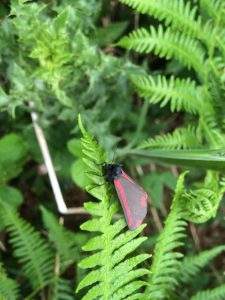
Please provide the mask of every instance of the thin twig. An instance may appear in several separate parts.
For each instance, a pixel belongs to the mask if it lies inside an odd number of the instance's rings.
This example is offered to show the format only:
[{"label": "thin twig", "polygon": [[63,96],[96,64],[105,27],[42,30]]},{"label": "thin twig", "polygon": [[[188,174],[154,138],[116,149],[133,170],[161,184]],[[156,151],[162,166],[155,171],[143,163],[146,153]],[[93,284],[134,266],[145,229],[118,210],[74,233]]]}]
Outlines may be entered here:
[{"label": "thin twig", "polygon": [[[56,175],[52,160],[44,133],[41,127],[37,124],[38,118],[38,114],[34,112],[31,112],[31,116],[33,124],[33,125],[36,135],[44,161],[48,174],[53,192],[58,209],[58,211],[62,214],[72,214],[83,213],[83,211],[79,208],[74,207],[72,208],[67,208],[66,204],[64,200],[60,186]],[[34,102],[29,102],[30,107],[34,109],[35,105]]]}]

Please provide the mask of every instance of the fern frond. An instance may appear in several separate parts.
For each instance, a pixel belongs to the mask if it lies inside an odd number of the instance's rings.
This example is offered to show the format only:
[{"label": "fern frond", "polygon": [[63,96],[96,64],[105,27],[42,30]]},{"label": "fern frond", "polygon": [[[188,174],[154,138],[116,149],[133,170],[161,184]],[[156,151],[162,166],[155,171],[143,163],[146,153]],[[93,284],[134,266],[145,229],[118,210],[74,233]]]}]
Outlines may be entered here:
[{"label": "fern frond", "polygon": [[183,208],[185,212],[185,218],[195,223],[202,223],[215,216],[216,213],[224,192],[224,188],[219,188],[218,183],[218,172],[208,171],[205,180],[204,184],[199,188],[195,190],[188,191],[184,191],[182,196],[181,203]]},{"label": "fern frond", "polygon": [[149,31],[144,28],[141,28],[135,31],[131,32],[128,36],[124,37],[119,41],[117,45],[131,50],[132,49],[138,52],[143,53],[148,53],[153,51],[155,55],[168,59],[174,58],[189,69],[192,68],[196,70],[197,74],[200,74],[201,78],[204,78],[205,74],[204,61],[204,56],[205,54],[199,42],[190,38],[179,32],[173,32],[170,27],[165,30],[160,24],[157,30],[154,26],[151,26]]},{"label": "fern frond", "polygon": [[51,293],[49,297],[49,299],[60,300],[74,300],[74,292],[71,286],[71,285],[70,281],[56,276],[54,281],[51,287],[52,288]]},{"label": "fern frond", "polygon": [[55,217],[55,216],[42,206],[41,208],[44,224],[48,231],[48,236],[50,240],[53,244],[60,258],[60,265],[62,269],[62,271],[77,259],[78,255],[77,242],[75,238],[76,236],[74,233],[67,230],[61,225]]},{"label": "fern frond", "polygon": [[167,298],[168,294],[173,291],[178,282],[175,276],[177,274],[180,262],[179,263],[179,258],[183,257],[183,254],[174,251],[174,249],[183,245],[183,243],[181,240],[185,235],[184,231],[187,224],[183,219],[183,213],[180,206],[180,199],[182,195],[183,189],[183,185],[185,173],[183,173],[179,178],[177,184],[176,191],[171,208],[171,210],[166,220],[164,228],[158,239],[154,250],[153,261],[152,265],[150,270],[152,274],[149,277],[150,285],[146,291],[146,296],[150,299],[163,299]]},{"label": "fern frond", "polygon": [[198,292],[195,296],[191,297],[191,300],[224,300],[225,298],[225,285],[222,285],[213,289],[204,291]]},{"label": "fern frond", "polygon": [[32,286],[34,290],[40,290],[45,286],[51,281],[54,270],[54,263],[53,256],[49,248],[47,243],[42,239],[38,232],[35,231],[32,226],[25,221],[19,217],[15,210],[12,206],[0,200],[0,210],[1,218],[6,226],[8,232],[10,237],[10,242],[12,246],[14,251],[13,253],[14,255],[22,266],[23,276],[29,281]]},{"label": "fern frond", "polygon": [[180,283],[185,284],[189,283],[189,282],[195,278],[202,268],[209,264],[211,260],[221,253],[223,251],[225,251],[225,246],[219,246],[208,250],[202,251],[201,253],[193,256],[186,256],[181,263],[180,267],[179,268],[179,273],[177,274],[177,278]]},{"label": "fern frond", "polygon": [[190,2],[186,2],[183,0],[175,0],[171,1],[165,0],[160,0],[156,1],[152,0],[120,0],[120,2],[128,5],[135,9],[136,11],[144,14],[148,14],[161,21],[165,21],[166,26],[170,25],[177,30],[181,30],[185,33],[194,37],[198,37],[203,35],[201,18],[197,14],[197,10],[198,10],[197,6],[191,6]]},{"label": "fern frond", "polygon": [[[93,237],[84,245],[83,250],[94,252],[82,260],[79,264],[80,268],[91,269],[79,284],[77,288],[77,292],[89,286],[89,289],[86,294],[82,299],[89,300],[98,298],[120,300],[129,297],[134,298],[138,295],[137,290],[148,283],[139,279],[150,272],[144,268],[136,267],[148,258],[148,254],[131,255],[147,237],[137,237],[146,225],[141,226],[137,230],[124,232],[122,230],[127,226],[123,218],[114,222],[113,217],[118,209],[117,202],[112,198],[109,185],[102,176],[102,168],[99,164],[105,161],[106,156],[94,140],[86,131],[79,120],[79,123],[83,136],[81,140],[85,157],[84,160],[87,165],[89,170],[96,173],[96,177],[94,174],[89,174],[89,178],[93,181],[94,186],[86,188],[91,194],[95,196],[98,201],[85,203],[84,207],[93,217],[81,225],[81,230],[98,233]],[[129,258],[125,257],[129,254]]]},{"label": "fern frond", "polygon": [[4,270],[0,264],[0,299],[5,300],[14,300],[18,299],[19,286],[18,285],[15,281],[7,276]]},{"label": "fern frond", "polygon": [[191,78],[185,79],[174,78],[172,75],[169,79],[164,76],[159,75],[155,78],[151,76],[135,76],[131,79],[136,89],[140,94],[140,95],[154,104],[160,103],[160,107],[164,107],[166,105],[170,102],[170,107],[172,112],[184,110],[190,113],[197,113],[199,110],[199,106],[201,99],[201,87],[197,87],[195,82],[190,79]]},{"label": "fern frond", "polygon": [[161,136],[161,135],[155,136],[157,137],[147,139],[146,141],[142,142],[138,148],[143,149],[157,149],[161,148],[168,149],[176,149],[201,148],[201,142],[202,141],[198,140],[198,137],[196,133],[196,129],[192,127],[187,127],[189,128],[179,128],[177,129],[172,133],[165,134]]},{"label": "fern frond", "polygon": [[223,11],[224,16],[225,14],[225,8],[224,1],[222,0],[200,0],[200,4],[201,10],[205,11],[214,21],[216,24],[221,26],[222,29],[223,27],[223,26],[225,23],[225,22],[224,18],[221,18],[220,17],[220,13]]}]

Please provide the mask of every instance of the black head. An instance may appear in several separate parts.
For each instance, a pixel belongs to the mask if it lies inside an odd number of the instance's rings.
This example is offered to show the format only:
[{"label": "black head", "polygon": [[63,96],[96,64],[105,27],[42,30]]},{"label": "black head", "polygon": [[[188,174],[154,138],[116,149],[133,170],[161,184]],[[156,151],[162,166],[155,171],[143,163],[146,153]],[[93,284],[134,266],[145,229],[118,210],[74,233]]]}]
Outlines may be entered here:
[{"label": "black head", "polygon": [[122,169],[120,164],[104,164],[103,167],[103,173],[106,177],[107,181],[113,182],[115,178],[118,178],[122,173]]}]

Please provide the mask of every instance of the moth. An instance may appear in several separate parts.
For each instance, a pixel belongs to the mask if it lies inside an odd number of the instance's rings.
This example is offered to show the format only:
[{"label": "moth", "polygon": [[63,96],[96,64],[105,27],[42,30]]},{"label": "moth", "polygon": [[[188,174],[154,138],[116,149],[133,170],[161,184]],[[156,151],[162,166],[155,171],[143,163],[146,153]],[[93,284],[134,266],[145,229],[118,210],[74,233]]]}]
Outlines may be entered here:
[{"label": "moth", "polygon": [[116,191],[122,206],[127,224],[130,230],[136,230],[142,223],[147,213],[147,202],[148,196],[144,189],[140,186],[127,175],[123,170],[120,164],[108,164],[104,163],[103,166],[103,173],[107,180],[108,181],[114,184]]}]

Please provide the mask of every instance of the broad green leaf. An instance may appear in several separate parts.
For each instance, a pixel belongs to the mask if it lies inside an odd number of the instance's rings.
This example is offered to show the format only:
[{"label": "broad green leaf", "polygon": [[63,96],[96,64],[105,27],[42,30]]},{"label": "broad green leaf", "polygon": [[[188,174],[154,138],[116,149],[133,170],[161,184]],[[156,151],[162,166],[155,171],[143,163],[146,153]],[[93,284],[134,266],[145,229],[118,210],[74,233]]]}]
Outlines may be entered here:
[{"label": "broad green leaf", "polygon": [[211,149],[181,150],[169,150],[155,149],[153,150],[132,150],[127,153],[128,154],[145,157],[157,162],[162,163],[173,165],[189,167],[195,167],[199,168],[216,170],[220,170],[225,171],[225,149]]}]

